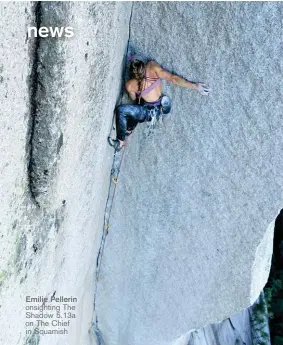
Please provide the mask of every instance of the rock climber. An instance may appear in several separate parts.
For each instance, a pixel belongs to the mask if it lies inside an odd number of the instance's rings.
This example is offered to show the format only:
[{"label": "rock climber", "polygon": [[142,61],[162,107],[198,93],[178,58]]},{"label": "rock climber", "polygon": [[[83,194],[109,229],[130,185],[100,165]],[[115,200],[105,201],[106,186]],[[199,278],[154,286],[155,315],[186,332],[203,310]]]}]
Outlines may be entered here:
[{"label": "rock climber", "polygon": [[137,124],[146,121],[151,121],[155,117],[161,114],[168,114],[171,109],[171,102],[168,96],[162,96],[162,88],[161,79],[164,79],[176,85],[196,90],[203,95],[208,95],[210,90],[204,83],[196,83],[188,81],[163,69],[156,61],[150,61],[145,63],[141,57],[135,55],[130,58],[130,67],[129,67],[131,79],[126,82],[125,88],[132,100],[137,102],[134,104],[124,104],[116,107],[116,123],[117,139],[113,141],[113,145],[118,152],[126,143],[126,137],[131,134]]}]

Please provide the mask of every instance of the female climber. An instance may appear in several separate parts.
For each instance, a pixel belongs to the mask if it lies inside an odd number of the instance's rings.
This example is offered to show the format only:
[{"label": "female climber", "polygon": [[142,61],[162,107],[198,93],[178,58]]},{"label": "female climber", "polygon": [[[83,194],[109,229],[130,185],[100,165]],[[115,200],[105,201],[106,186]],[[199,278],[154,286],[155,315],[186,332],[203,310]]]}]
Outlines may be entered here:
[{"label": "female climber", "polygon": [[161,114],[169,114],[171,107],[171,102],[168,96],[162,96],[162,88],[161,79],[164,79],[178,86],[195,89],[203,95],[208,95],[210,90],[204,83],[194,83],[186,80],[163,69],[159,64],[154,61],[150,61],[147,63],[137,56],[131,58],[130,69],[130,73],[131,79],[127,81],[125,87],[131,99],[137,103],[135,104],[126,104],[117,106],[115,110],[116,112],[116,123],[117,139],[113,141],[113,145],[118,152],[127,143],[125,142],[126,136],[130,135],[138,123],[141,123],[145,121],[151,121],[153,117],[159,116]]}]

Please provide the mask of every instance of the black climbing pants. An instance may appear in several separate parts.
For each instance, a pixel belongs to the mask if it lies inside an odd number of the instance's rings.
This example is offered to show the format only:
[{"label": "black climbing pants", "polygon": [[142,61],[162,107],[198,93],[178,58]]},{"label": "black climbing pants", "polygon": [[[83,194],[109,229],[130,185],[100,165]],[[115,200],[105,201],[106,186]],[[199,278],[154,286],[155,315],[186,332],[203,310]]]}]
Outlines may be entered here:
[{"label": "black climbing pants", "polygon": [[133,131],[137,124],[147,121],[151,121],[153,117],[157,116],[158,117],[161,113],[161,109],[163,114],[168,114],[171,109],[171,102],[168,96],[163,96],[158,100],[152,103],[146,102],[142,99],[142,105],[137,105],[126,104],[116,107],[116,123],[117,139],[124,141],[126,135],[126,131]]},{"label": "black climbing pants", "polygon": [[116,107],[116,121],[117,139],[124,141],[126,135],[126,131],[131,131],[135,128],[138,123],[142,123],[146,121],[151,121],[153,116],[159,116],[161,112],[161,105],[150,105],[149,103],[145,103],[142,105],[133,105],[127,104]]}]

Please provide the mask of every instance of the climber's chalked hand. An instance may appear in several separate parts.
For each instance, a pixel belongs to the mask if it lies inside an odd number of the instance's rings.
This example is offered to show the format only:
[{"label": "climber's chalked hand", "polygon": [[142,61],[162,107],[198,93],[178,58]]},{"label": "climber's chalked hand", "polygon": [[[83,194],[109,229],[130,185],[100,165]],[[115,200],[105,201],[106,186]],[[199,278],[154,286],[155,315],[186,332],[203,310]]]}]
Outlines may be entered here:
[{"label": "climber's chalked hand", "polygon": [[211,89],[203,83],[197,83],[196,86],[197,86],[196,89],[201,95],[208,95],[210,93]]}]

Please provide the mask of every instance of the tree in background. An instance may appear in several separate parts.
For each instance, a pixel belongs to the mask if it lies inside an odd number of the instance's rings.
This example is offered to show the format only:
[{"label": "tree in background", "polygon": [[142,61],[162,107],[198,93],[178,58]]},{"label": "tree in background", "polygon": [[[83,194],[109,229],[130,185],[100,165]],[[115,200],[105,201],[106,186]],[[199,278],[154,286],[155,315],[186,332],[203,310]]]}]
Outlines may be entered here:
[{"label": "tree in background", "polygon": [[271,340],[272,345],[283,345],[283,211],[282,209],[275,223],[273,250],[272,264],[269,278],[265,288],[264,289],[264,293],[267,304],[268,310],[269,321]]}]

